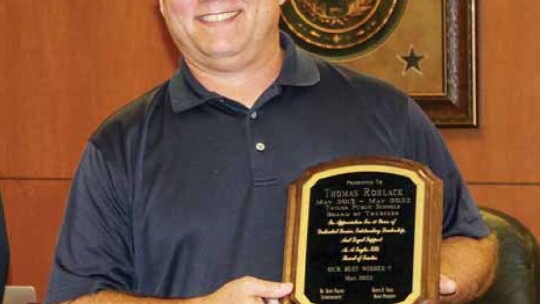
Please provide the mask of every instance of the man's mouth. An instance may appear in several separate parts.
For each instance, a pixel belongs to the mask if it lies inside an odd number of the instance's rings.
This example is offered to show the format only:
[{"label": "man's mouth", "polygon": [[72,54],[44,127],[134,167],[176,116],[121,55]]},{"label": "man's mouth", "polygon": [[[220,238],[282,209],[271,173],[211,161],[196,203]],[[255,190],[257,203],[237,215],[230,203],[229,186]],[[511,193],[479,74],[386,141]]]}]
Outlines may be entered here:
[{"label": "man's mouth", "polygon": [[208,14],[197,17],[199,20],[205,23],[215,23],[222,22],[230,20],[234,18],[241,13],[239,12],[241,11],[235,11],[231,12],[227,12],[212,14]]}]

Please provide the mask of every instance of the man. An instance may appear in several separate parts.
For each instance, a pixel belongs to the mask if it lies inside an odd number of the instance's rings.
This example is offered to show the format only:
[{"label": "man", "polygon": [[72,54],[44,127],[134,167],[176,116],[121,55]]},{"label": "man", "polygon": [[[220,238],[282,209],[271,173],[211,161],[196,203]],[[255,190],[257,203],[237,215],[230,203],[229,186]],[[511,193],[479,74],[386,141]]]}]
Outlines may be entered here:
[{"label": "man", "polygon": [[380,155],[409,158],[426,163],[445,181],[444,234],[442,253],[441,300],[447,303],[466,302],[487,287],[493,272],[495,241],[482,221],[438,133],[414,103],[407,96],[380,82],[308,57],[296,49],[289,38],[278,31],[279,3],[275,0],[160,0],[160,7],[172,37],[182,53],[181,69],[165,84],[153,90],[108,119],[90,139],[75,177],[55,258],[51,283],[45,302],[102,303],[237,303],[276,303],[294,288],[291,283],[279,283],[281,276],[287,185],[308,168],[322,162],[345,156]]}]

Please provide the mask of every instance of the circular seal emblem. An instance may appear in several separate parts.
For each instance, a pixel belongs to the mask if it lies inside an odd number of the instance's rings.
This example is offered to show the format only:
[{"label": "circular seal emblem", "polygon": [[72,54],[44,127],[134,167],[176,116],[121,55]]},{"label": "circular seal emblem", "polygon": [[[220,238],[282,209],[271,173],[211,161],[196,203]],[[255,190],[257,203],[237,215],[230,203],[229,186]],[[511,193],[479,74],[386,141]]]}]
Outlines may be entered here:
[{"label": "circular seal emblem", "polygon": [[345,60],[360,56],[383,42],[393,31],[399,23],[407,5],[407,0],[290,0],[282,5],[281,28],[290,34],[299,46],[312,53],[335,60]]}]

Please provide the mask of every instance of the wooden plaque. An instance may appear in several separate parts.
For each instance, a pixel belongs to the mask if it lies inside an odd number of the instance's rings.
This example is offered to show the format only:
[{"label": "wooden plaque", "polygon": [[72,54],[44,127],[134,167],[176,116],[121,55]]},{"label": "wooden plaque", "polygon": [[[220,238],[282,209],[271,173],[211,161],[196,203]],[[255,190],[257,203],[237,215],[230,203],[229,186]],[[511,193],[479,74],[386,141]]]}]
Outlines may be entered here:
[{"label": "wooden plaque", "polygon": [[290,304],[340,303],[361,304],[384,303],[422,304],[427,300],[431,304],[438,303],[439,265],[439,254],[442,224],[442,182],[425,166],[412,161],[390,158],[349,158],[326,163],[310,169],[289,187],[289,200],[284,257],[284,281],[293,282],[296,290],[283,302]]}]

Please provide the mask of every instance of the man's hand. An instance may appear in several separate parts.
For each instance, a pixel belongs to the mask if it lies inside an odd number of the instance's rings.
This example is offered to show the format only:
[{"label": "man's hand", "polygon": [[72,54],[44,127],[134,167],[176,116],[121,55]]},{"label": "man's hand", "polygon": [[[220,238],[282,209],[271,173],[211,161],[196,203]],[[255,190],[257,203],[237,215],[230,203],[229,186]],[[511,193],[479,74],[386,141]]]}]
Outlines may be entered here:
[{"label": "man's hand", "polygon": [[229,282],[213,293],[205,297],[199,298],[201,304],[259,304],[263,303],[274,304],[278,304],[280,299],[290,294],[293,288],[292,283],[282,283],[267,281],[251,277],[244,277],[239,279]]},{"label": "man's hand", "polygon": [[452,237],[443,240],[441,250],[441,274],[440,283],[440,304],[457,304],[468,303],[480,296],[488,289],[493,280],[495,273],[495,267],[498,261],[498,245],[496,236],[492,234],[482,239],[473,239],[465,237]]},{"label": "man's hand", "polygon": [[218,290],[206,296],[187,299],[174,299],[143,297],[139,297],[116,291],[110,290],[101,291],[95,294],[88,295],[63,303],[64,304],[148,304],[261,304],[265,303],[272,304],[279,304],[279,299],[284,297],[290,294],[293,288],[292,283],[282,283],[266,281],[251,277],[244,277],[225,284]]}]

